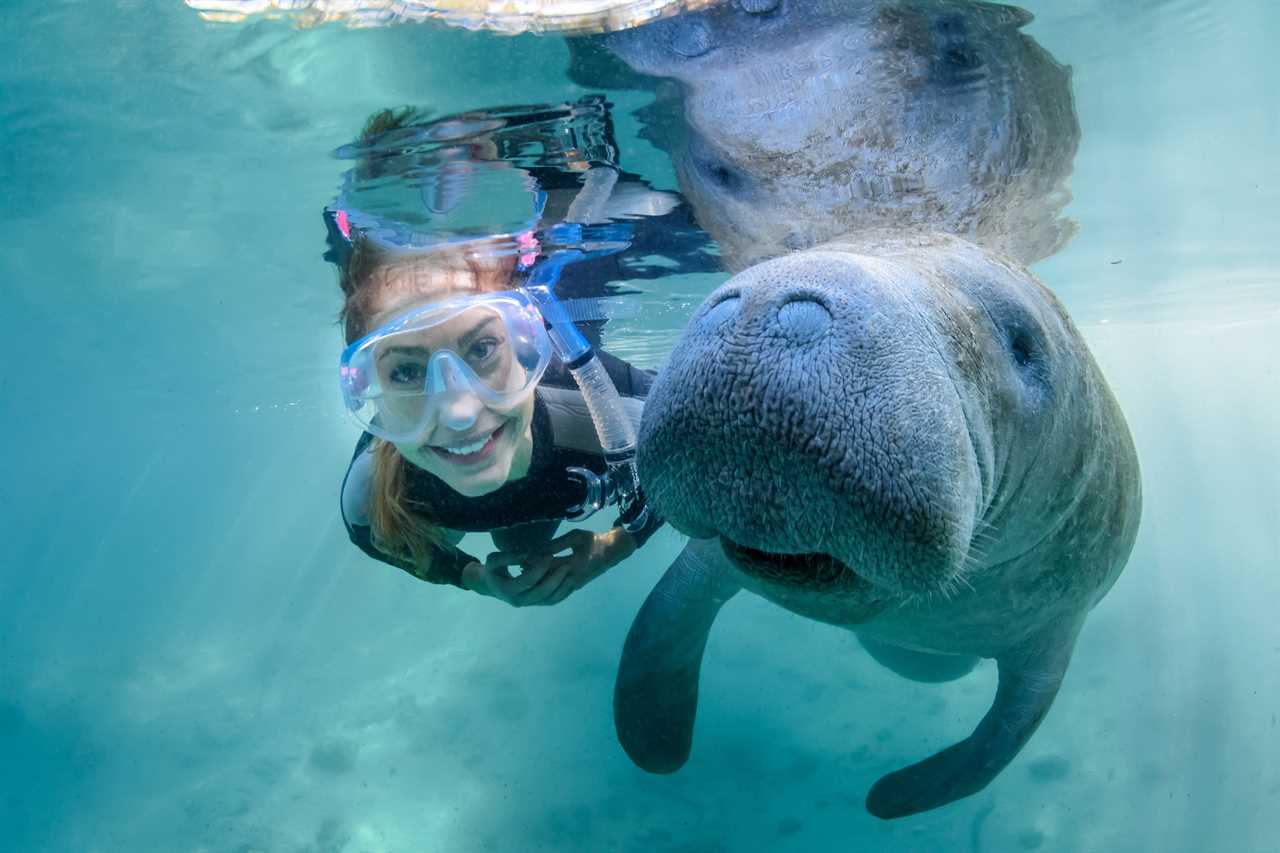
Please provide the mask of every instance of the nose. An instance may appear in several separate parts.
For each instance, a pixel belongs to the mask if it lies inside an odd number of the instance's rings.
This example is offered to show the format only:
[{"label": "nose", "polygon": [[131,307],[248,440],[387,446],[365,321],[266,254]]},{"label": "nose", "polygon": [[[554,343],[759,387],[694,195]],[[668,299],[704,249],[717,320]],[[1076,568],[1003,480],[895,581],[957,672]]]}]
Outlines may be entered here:
[{"label": "nose", "polygon": [[798,345],[816,340],[825,334],[831,325],[832,317],[827,308],[817,300],[810,297],[800,296],[786,302],[778,309],[776,322],[779,330],[785,337]]},{"label": "nose", "polygon": [[764,333],[771,336],[780,336],[792,345],[803,345],[816,341],[829,331],[832,323],[832,316],[828,308],[816,294],[793,290],[776,290],[762,300],[759,292],[727,293],[704,314],[700,324],[703,328],[727,336],[737,331]]},{"label": "nose", "polygon": [[485,404],[473,392],[466,367],[452,351],[444,350],[433,354],[429,363],[426,390],[429,396],[435,398],[438,407],[437,422],[450,430],[465,431],[474,425]]},{"label": "nose", "polygon": [[483,402],[473,394],[462,391],[450,391],[441,395],[439,417],[439,422],[449,430],[461,432],[470,429],[478,419],[478,415],[484,407]]},{"label": "nose", "polygon": [[695,17],[675,18],[670,25],[672,29],[669,43],[671,50],[680,56],[691,59],[705,54],[711,50],[714,45],[713,38],[709,28],[703,21]]}]

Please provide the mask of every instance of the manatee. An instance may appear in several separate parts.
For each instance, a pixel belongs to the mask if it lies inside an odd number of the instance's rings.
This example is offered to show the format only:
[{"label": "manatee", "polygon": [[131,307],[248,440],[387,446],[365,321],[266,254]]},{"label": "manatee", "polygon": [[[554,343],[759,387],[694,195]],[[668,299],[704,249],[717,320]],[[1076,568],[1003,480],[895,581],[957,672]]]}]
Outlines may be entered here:
[{"label": "manatee", "polygon": [[[1076,228],[1061,212],[1070,199],[1067,183],[1080,134],[1071,93],[1070,72],[1021,30],[1033,16],[1015,7],[956,0],[737,0],[602,37],[604,46],[637,72],[676,82],[680,91],[671,109],[649,109],[647,133],[672,156],[681,192],[690,199],[700,223],[720,245],[729,270],[838,238],[851,231],[895,228],[951,232],[1030,264],[1064,246]],[[603,79],[621,85],[579,40],[575,40],[576,80]]]},{"label": "manatee", "polygon": [[1086,614],[1115,582],[1131,551],[1142,511],[1139,463],[1123,414],[1080,335],[1056,296],[1015,260],[952,235],[866,232],[756,265],[721,285],[698,309],[648,396],[640,430],[638,466],[653,506],[692,540],[646,599],[626,640],[615,687],[615,724],[621,744],[639,767],[661,774],[679,769],[690,754],[702,653],[717,611],[742,588],[803,616],[852,630],[873,658],[903,676],[927,682],[959,678],[984,657],[997,661],[999,685],[991,708],[969,737],[914,765],[887,775],[870,789],[866,808],[883,819],[929,810],[983,789],[1015,756],[1051,708]]}]

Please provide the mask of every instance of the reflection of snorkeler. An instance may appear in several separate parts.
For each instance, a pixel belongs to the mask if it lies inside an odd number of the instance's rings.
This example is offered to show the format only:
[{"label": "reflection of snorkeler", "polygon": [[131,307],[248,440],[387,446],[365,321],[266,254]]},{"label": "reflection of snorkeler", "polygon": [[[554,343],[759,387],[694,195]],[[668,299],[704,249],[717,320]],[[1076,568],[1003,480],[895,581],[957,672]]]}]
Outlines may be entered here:
[{"label": "reflection of snorkeler", "polygon": [[[417,223],[406,229],[472,231],[478,218],[510,225],[528,215],[528,188],[534,185],[543,197],[542,222],[643,221],[644,226],[633,230],[626,253],[603,254],[567,268],[555,291],[560,298],[601,297],[616,290],[605,283],[664,278],[675,273],[721,273],[720,253],[694,221],[692,210],[677,193],[653,189],[639,175],[620,169],[608,103],[595,95],[576,102],[554,105],[480,109],[432,120],[429,111],[410,107],[382,111],[371,116],[359,141],[340,150],[340,156],[356,160],[351,182],[367,201],[355,206],[415,217]],[[598,346],[599,325],[587,323],[582,330]],[[524,186],[524,197],[510,190],[516,183]],[[494,229],[515,233],[517,227]]]},{"label": "reflection of snorkeler", "polygon": [[[345,300],[342,314],[347,346],[341,367],[349,404],[366,427],[343,483],[342,510],[351,540],[369,555],[433,583],[449,583],[519,605],[555,604],[632,553],[660,523],[655,519],[631,534],[620,523],[602,534],[578,529],[556,538],[557,527],[583,502],[583,483],[566,473],[570,465],[604,474],[606,463],[584,398],[563,364],[554,358],[541,316],[524,293],[515,290],[517,258],[481,240],[415,251],[389,250],[334,215],[329,226],[348,245],[330,256],[339,263]],[[620,396],[636,417],[652,376],[604,353],[598,353]],[[455,547],[467,532],[491,532],[499,551],[482,562]],[[519,565],[524,571],[512,578],[507,569]]]}]

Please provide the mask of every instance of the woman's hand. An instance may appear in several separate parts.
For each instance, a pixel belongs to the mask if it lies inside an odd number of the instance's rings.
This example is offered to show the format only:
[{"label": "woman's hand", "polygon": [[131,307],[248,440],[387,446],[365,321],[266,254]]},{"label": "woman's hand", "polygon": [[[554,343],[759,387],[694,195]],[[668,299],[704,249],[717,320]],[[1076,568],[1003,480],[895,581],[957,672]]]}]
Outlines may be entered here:
[{"label": "woman's hand", "polygon": [[[635,539],[619,526],[602,533],[574,529],[530,553],[495,552],[489,556],[483,566],[478,563],[469,564],[464,571],[464,583],[468,588],[502,600],[514,606],[552,605],[558,603],[634,552],[636,548]],[[517,564],[524,570],[517,576],[511,578],[508,568]],[[555,556],[566,549],[571,553],[561,556]]]}]

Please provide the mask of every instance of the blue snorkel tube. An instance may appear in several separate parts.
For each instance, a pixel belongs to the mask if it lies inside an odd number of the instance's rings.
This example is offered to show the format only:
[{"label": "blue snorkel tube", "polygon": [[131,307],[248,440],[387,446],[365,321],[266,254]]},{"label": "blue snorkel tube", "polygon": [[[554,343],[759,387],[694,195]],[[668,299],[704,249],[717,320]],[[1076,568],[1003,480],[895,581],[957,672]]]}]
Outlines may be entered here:
[{"label": "blue snorkel tube", "polygon": [[[609,504],[619,504],[622,526],[630,533],[637,533],[648,524],[651,514],[640,486],[635,463],[636,427],[624,410],[616,388],[593,348],[553,292],[565,266],[597,254],[577,249],[559,250],[535,265],[522,288],[539,308],[556,352],[580,388],[599,438],[606,462],[606,474],[598,475],[589,469],[573,466],[567,469],[570,476],[581,481],[586,491],[583,502],[570,510],[569,520],[582,521]],[[565,223],[555,229],[579,228],[574,223]]]}]

